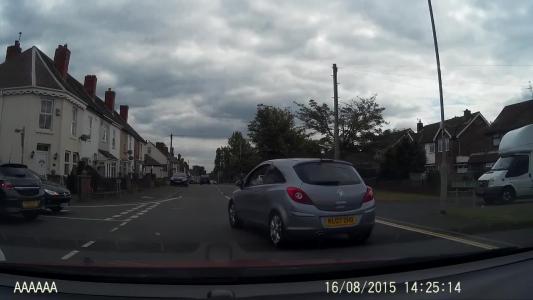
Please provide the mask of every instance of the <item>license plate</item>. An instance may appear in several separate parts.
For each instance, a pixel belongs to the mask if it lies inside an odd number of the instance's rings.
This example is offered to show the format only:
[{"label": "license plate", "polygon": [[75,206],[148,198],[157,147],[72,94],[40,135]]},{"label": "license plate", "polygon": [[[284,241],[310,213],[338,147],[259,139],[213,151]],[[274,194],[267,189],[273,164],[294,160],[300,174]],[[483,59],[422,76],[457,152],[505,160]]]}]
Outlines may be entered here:
[{"label": "license plate", "polygon": [[23,201],[22,203],[22,207],[25,208],[38,208],[39,206],[39,201]]},{"label": "license plate", "polygon": [[357,221],[357,216],[351,215],[353,216],[344,216],[328,217],[324,218],[324,222],[323,222],[325,227],[330,228],[345,227],[355,225]]}]

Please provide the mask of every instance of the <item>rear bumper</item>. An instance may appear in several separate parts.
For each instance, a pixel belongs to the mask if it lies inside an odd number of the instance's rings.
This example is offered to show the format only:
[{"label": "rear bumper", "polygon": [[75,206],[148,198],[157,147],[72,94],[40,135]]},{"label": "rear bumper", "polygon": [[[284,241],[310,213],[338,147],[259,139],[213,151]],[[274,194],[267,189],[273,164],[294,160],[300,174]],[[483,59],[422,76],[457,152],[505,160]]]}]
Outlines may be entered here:
[{"label": "rear bumper", "polygon": [[286,223],[286,234],[292,238],[308,238],[326,235],[333,235],[343,233],[353,233],[371,230],[375,223],[375,207],[361,212],[353,213],[348,212],[344,215],[356,215],[358,220],[356,224],[351,226],[334,228],[328,228],[323,225],[322,218],[327,216],[305,215],[295,212],[291,212],[287,218]]},{"label": "rear bumper", "polygon": [[487,198],[496,198],[500,196],[503,189],[503,187],[499,186],[495,187],[477,187],[475,191],[476,195],[480,197]]},{"label": "rear bumper", "polygon": [[[44,195],[39,197],[31,198],[2,198],[0,202],[0,213],[14,214],[21,213],[27,211],[40,211],[44,206]],[[34,200],[38,202],[36,206],[30,207],[25,207],[24,203],[34,202]]]},{"label": "rear bumper", "polygon": [[69,197],[45,197],[45,202],[44,207],[47,208],[64,207],[69,205],[71,201],[71,196],[67,196]]}]

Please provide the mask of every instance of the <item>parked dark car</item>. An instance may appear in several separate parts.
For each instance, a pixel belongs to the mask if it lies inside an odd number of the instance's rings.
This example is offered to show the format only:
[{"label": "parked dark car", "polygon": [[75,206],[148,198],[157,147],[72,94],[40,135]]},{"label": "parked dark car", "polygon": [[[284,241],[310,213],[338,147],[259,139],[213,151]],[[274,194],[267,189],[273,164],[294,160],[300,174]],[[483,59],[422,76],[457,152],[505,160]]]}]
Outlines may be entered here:
[{"label": "parked dark car", "polygon": [[208,175],[204,175],[200,176],[199,184],[200,183],[201,184],[210,184],[210,179]]},{"label": "parked dark car", "polygon": [[44,191],[44,208],[50,209],[54,212],[60,212],[64,208],[69,206],[72,198],[70,190],[63,186],[54,182],[48,181],[45,177],[38,174],[30,170],[31,173],[38,178],[41,182],[42,187]]},{"label": "parked dark car", "polygon": [[21,214],[26,220],[35,220],[39,215],[44,203],[44,189],[42,188],[40,180],[33,175],[26,165],[20,164],[2,164],[0,167],[0,211],[5,214]]},{"label": "parked dark car", "polygon": [[170,184],[173,185],[177,185],[188,186],[188,178],[186,174],[184,173],[175,173],[170,179]]}]

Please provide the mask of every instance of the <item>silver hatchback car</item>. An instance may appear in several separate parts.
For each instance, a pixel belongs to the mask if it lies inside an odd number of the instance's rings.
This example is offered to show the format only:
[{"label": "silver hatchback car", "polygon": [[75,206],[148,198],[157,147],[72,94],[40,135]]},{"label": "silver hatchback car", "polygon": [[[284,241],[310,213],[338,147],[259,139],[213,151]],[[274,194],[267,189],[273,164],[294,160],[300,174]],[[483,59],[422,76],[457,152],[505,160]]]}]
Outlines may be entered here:
[{"label": "silver hatchback car", "polygon": [[372,188],[366,185],[352,164],[344,161],[327,159],[277,159],[263,162],[256,167],[241,181],[237,183],[240,189],[234,191],[228,205],[229,223],[234,228],[239,228],[245,223],[252,223],[269,228],[270,241],[276,246],[280,246],[290,240],[298,238],[310,238],[322,235],[342,233],[348,234],[350,238],[357,242],[364,242],[371,234],[375,220],[375,202]]}]

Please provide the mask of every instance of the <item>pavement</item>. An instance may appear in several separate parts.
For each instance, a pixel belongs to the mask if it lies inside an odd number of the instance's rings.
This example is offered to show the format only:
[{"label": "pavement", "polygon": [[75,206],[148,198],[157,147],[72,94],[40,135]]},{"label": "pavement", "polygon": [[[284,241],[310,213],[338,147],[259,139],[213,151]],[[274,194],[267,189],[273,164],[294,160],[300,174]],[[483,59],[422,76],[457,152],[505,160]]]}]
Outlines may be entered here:
[{"label": "pavement", "polygon": [[526,228],[473,234],[454,231],[438,222],[427,224],[435,215],[427,215],[432,209],[420,204],[378,202],[376,226],[368,242],[362,245],[354,245],[344,239],[327,239],[302,242],[285,249],[276,249],[270,243],[264,231],[252,228],[238,230],[230,228],[227,218],[227,203],[235,187],[230,185],[190,185],[186,187],[165,186],[115,197],[73,202],[69,209],[57,214],[47,213],[31,223],[17,217],[11,217],[0,220],[0,261],[19,263],[42,264],[140,266],[159,265],[185,265],[190,266],[224,262],[228,263],[259,262],[278,263],[304,261],[334,262],[341,260],[384,260],[411,257],[468,253],[505,247],[533,245],[533,237]]}]

